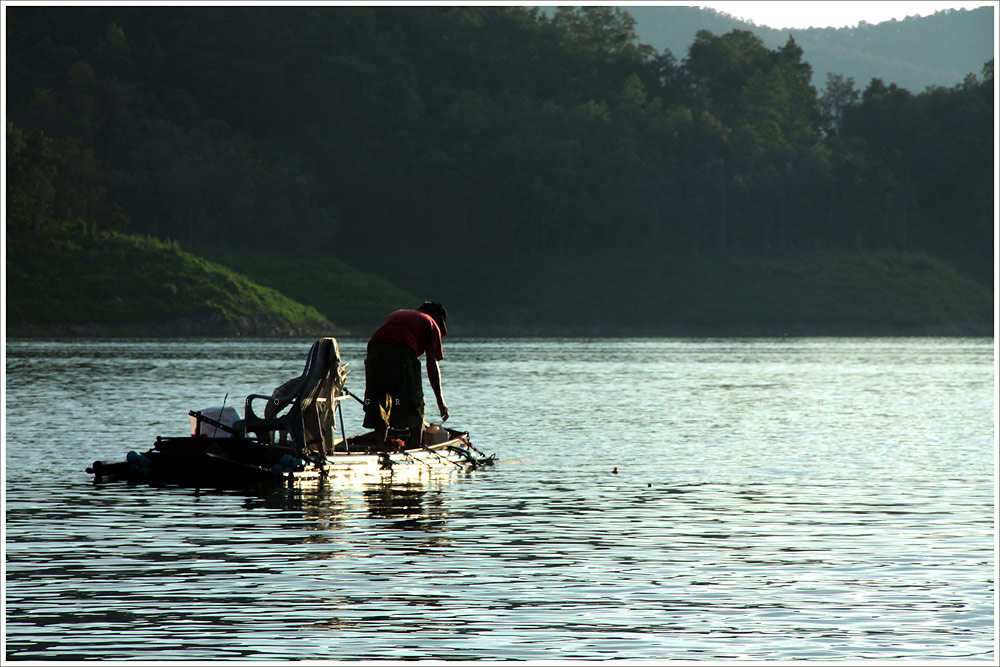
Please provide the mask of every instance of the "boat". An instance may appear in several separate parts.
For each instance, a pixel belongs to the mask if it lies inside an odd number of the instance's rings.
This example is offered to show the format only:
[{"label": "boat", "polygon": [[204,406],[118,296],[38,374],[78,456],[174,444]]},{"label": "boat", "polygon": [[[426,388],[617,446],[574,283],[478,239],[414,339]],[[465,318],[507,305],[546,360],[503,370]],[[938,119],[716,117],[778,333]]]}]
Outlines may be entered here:
[{"label": "boat", "polygon": [[[471,443],[469,432],[430,424],[418,446],[409,445],[406,431],[391,429],[384,444],[378,445],[374,431],[348,436],[344,433],[342,401],[351,400],[364,402],[344,386],[348,371],[341,361],[337,340],[328,336],[312,343],[303,372],[269,393],[247,395],[242,419],[233,407],[210,408],[189,412],[190,435],[158,437],[147,452],[129,451],[123,461],[96,461],[85,470],[94,476],[95,483],[124,481],[206,488],[241,488],[272,484],[319,484],[329,480],[372,479],[410,480],[432,474],[474,470],[494,464],[495,455],[487,456]],[[262,417],[257,414],[253,403],[266,400]]]}]

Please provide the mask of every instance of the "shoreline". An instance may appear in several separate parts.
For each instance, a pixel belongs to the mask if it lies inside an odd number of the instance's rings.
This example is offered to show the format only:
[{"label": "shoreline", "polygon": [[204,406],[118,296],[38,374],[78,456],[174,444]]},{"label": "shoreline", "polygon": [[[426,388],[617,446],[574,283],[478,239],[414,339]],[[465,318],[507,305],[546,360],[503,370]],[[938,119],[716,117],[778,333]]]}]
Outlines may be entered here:
[{"label": "shoreline", "polygon": [[259,337],[264,338],[340,336],[349,335],[344,328],[310,323],[295,325],[276,319],[249,318],[234,322],[205,321],[191,318],[183,318],[159,324],[137,323],[113,325],[92,323],[26,324],[6,325],[5,336],[11,338],[221,338]]},{"label": "shoreline", "polygon": [[[451,339],[460,338],[840,338],[919,337],[996,338],[995,323],[975,322],[956,322],[940,324],[910,325],[840,324],[836,325],[801,324],[791,325],[687,325],[683,324],[640,327],[597,325],[501,325],[493,326],[473,325],[463,326],[456,322],[452,327]],[[364,337],[365,327],[326,327],[311,325],[296,326],[271,322],[262,327],[260,322],[212,323],[185,319],[170,323],[110,325],[93,323],[40,325],[34,324],[7,325],[4,337],[25,339],[54,338],[290,338],[333,336],[344,338]],[[367,326],[373,330],[378,324],[373,322]]]}]

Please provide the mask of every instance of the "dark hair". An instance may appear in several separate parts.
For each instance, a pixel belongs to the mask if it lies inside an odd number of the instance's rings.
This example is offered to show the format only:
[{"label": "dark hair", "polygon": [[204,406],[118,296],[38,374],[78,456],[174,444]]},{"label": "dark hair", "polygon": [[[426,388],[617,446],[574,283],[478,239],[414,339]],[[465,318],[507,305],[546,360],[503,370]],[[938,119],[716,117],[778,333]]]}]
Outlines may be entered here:
[{"label": "dark hair", "polygon": [[447,312],[444,306],[440,303],[426,301],[417,309],[431,316],[436,321],[443,336],[447,335],[447,328],[445,323],[447,319]]}]

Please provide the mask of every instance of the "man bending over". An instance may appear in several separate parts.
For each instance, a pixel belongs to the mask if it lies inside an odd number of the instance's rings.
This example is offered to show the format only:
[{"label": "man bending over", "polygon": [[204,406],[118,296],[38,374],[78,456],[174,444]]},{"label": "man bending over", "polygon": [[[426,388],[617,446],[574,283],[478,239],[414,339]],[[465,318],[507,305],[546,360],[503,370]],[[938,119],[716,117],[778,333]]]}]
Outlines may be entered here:
[{"label": "man bending over", "polygon": [[447,335],[445,308],[440,303],[425,302],[416,310],[399,310],[392,313],[371,337],[368,343],[365,364],[366,387],[364,427],[374,429],[377,449],[384,450],[387,428],[408,428],[409,433],[406,443],[407,447],[418,447],[422,441],[424,418],[424,403],[418,358],[426,353],[426,369],[429,382],[435,394],[442,421],[448,420],[449,411],[442,395],[439,361],[443,360],[442,337]]}]

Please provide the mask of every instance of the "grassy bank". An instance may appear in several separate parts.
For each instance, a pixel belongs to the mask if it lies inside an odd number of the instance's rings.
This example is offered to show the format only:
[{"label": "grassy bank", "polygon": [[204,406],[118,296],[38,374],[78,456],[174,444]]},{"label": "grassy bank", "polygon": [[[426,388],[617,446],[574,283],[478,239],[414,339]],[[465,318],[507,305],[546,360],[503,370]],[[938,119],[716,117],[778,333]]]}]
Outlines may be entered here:
[{"label": "grassy bank", "polygon": [[509,266],[453,267],[454,279],[430,286],[451,309],[454,333],[595,335],[599,334],[678,335],[780,335],[784,333],[847,335],[898,334],[992,335],[993,297],[991,290],[959,273],[952,265],[924,254],[895,251],[873,251],[861,253],[820,253],[773,257],[677,257],[627,260],[605,257],[554,259],[513,268]]},{"label": "grassy bank", "polygon": [[413,306],[424,298],[443,301],[450,310],[449,327],[452,335],[879,335],[883,334],[993,335],[993,293],[987,286],[966,277],[946,262],[924,254],[895,251],[800,254],[781,257],[708,257],[686,256],[622,259],[608,256],[549,258],[543,262],[484,264],[452,257],[441,267],[382,278],[371,276],[336,259],[228,253],[209,261],[153,238],[115,234],[96,237],[64,236],[37,243],[9,242],[7,253],[7,330],[9,335],[288,335],[369,334],[392,309]]},{"label": "grassy bank", "polygon": [[7,300],[6,309],[8,334],[70,335],[74,334],[231,335],[267,335],[328,333],[336,329],[319,311],[288,298],[276,290],[262,286],[229,269],[182,250],[176,245],[148,237],[119,234],[103,234],[94,237],[68,235],[36,240],[8,240],[6,259]]},{"label": "grassy bank", "polygon": [[395,286],[384,278],[361,271],[333,257],[290,256],[272,255],[258,251],[248,252],[221,252],[211,254],[213,260],[247,276],[258,283],[274,289],[301,303],[311,306],[344,329],[361,334],[368,333],[383,320],[388,313],[401,308],[415,308],[422,300]]}]

